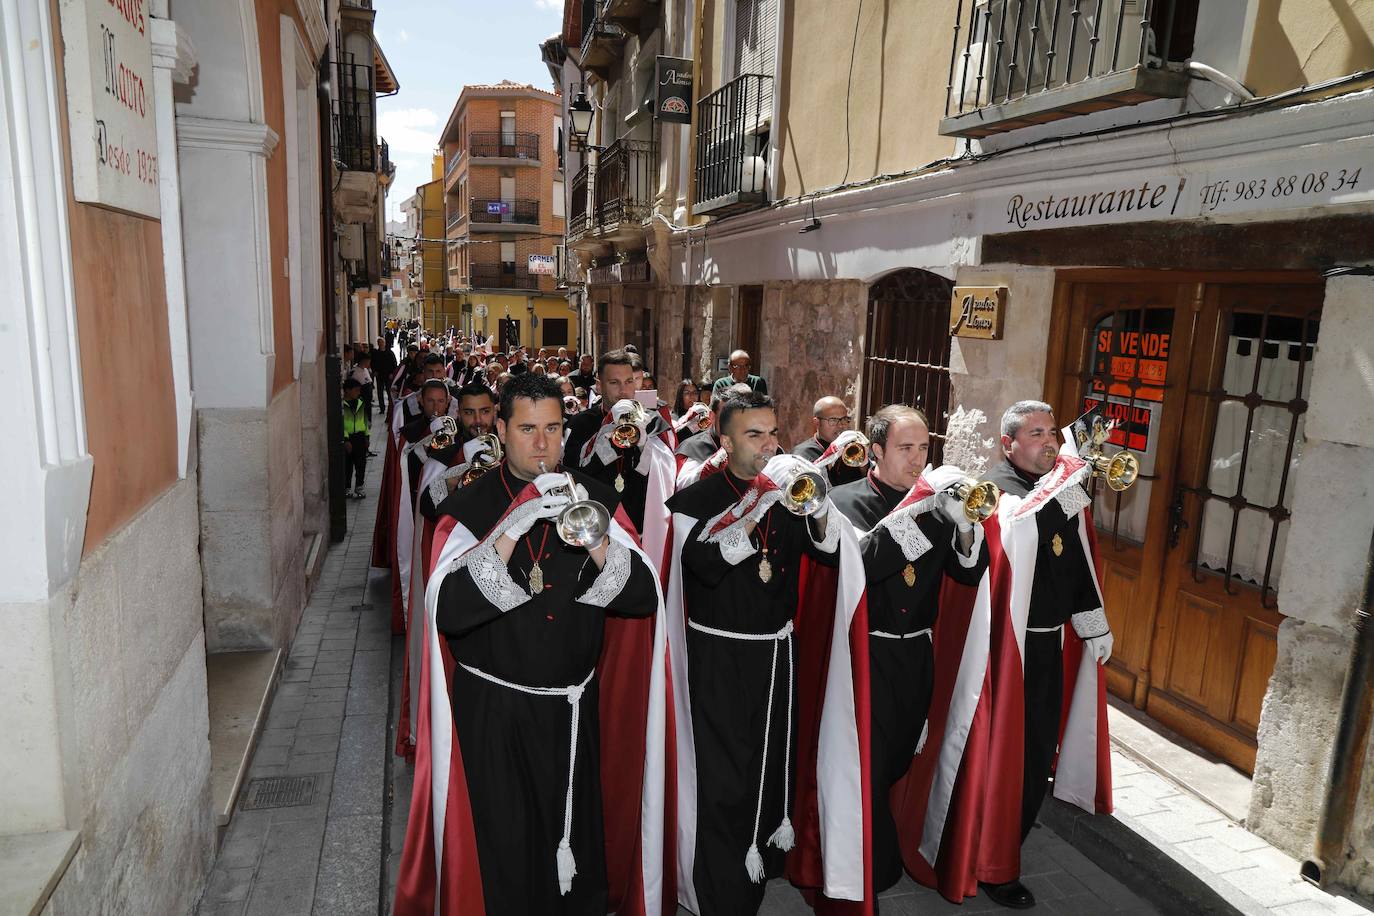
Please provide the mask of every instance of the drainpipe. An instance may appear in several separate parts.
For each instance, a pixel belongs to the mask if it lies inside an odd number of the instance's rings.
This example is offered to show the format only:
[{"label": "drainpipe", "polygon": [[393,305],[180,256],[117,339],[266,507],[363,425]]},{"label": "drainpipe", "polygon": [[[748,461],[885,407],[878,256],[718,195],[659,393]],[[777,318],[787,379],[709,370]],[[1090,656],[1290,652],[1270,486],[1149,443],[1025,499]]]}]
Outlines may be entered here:
[{"label": "drainpipe", "polygon": [[[325,365],[326,407],[325,425],[327,440],[330,543],[340,543],[347,533],[345,462],[343,448],[341,377],[341,356],[338,343],[339,306],[336,285],[337,256],[332,193],[333,154],[330,121],[332,110],[329,86],[330,73],[328,47],[319,62],[317,77],[318,138],[321,170],[321,225],[324,284],[323,309],[326,349]],[[325,15],[328,23],[328,4],[325,0]]]},{"label": "drainpipe", "polygon": [[1374,539],[1372,537],[1361,605],[1356,609],[1355,636],[1333,749],[1327,791],[1318,831],[1315,854],[1300,867],[1301,877],[1320,887],[1325,887],[1338,876],[1347,857],[1347,841],[1361,783],[1374,706],[1374,621],[1370,618],[1374,605]]}]

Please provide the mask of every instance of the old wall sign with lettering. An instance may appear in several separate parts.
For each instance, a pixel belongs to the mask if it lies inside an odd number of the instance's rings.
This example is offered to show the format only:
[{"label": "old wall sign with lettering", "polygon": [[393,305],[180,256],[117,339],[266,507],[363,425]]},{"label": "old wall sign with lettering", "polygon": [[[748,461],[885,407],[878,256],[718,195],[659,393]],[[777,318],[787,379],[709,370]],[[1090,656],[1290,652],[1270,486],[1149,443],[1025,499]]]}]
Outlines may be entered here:
[{"label": "old wall sign with lettering", "polygon": [[950,315],[950,335],[959,337],[996,340],[1002,338],[1006,303],[1007,287],[956,287],[953,292]]},{"label": "old wall sign with lettering", "polygon": [[148,0],[60,0],[72,174],[75,200],[156,218],[160,215],[157,144]]}]

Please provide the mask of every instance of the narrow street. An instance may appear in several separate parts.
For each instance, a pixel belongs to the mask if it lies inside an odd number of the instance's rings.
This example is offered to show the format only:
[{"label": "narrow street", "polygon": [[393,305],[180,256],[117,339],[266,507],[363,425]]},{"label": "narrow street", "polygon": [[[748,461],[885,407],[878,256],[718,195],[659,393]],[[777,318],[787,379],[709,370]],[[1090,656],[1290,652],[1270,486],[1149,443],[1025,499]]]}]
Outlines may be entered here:
[{"label": "narrow street", "polygon": [[[411,792],[411,768],[392,753],[401,675],[401,640],[389,634],[389,577],[368,570],[384,440],[375,421],[366,498],[348,502],[349,536],[329,551],[319,585],[304,613],[262,731],[248,775],[199,908],[198,916],[385,916],[390,912]],[[1158,912],[1050,830],[1038,825],[1024,848],[1025,879],[1040,901],[1037,911],[1049,914],[1142,914]],[[991,913],[1002,909],[982,895],[956,906],[907,878],[882,897],[882,913],[892,916]],[[760,916],[801,916],[812,912],[799,893],[783,880],[771,881]]]}]

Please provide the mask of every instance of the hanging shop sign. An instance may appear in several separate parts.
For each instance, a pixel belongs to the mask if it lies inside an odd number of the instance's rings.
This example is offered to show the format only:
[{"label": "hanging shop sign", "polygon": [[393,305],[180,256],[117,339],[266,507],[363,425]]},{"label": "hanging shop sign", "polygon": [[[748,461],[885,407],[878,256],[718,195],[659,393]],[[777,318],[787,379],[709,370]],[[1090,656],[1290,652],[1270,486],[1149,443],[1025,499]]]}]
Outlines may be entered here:
[{"label": "hanging shop sign", "polygon": [[74,199],[153,218],[160,216],[158,177],[157,133],[155,120],[149,9],[146,0],[61,0],[60,7]]},{"label": "hanging shop sign", "polygon": [[686,124],[690,123],[693,90],[692,59],[658,56],[656,60],[656,93],[655,116],[660,122]]},{"label": "hanging shop sign", "polygon": [[956,287],[953,292],[950,314],[950,335],[967,338],[997,340],[1002,338],[1007,292],[1007,287]]}]

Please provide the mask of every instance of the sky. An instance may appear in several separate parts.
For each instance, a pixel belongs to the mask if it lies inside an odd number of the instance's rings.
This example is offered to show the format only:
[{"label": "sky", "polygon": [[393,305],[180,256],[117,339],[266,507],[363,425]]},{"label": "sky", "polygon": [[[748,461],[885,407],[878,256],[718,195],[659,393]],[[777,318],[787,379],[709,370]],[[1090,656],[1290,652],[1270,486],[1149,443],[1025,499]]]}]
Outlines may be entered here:
[{"label": "sky", "polygon": [[540,57],[539,44],[561,30],[563,0],[373,0],[376,13],[374,33],[401,87],[397,95],[378,99],[378,135],[386,140],[398,173],[387,199],[387,221],[402,221],[399,204],[412,195],[417,186],[430,180],[430,157],[463,84],[498,83],[503,79],[530,84],[542,89],[552,89],[548,70]]}]

